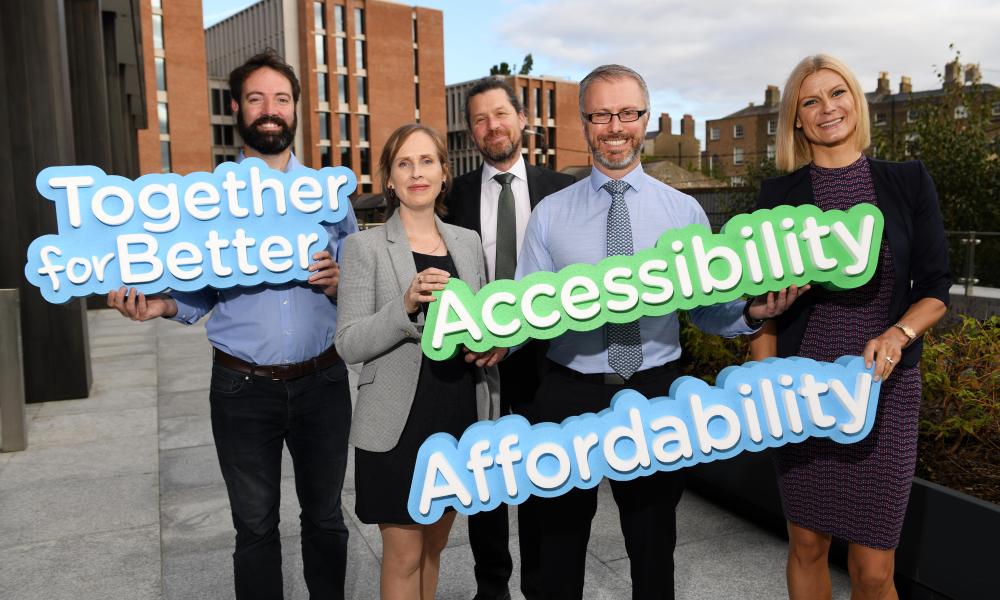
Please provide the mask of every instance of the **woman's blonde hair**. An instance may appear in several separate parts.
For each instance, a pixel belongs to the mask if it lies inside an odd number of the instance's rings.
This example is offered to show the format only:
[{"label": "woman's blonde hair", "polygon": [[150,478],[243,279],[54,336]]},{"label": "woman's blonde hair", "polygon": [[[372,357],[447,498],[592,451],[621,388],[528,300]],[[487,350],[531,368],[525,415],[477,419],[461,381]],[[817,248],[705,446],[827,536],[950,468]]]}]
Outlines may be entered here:
[{"label": "woman's blonde hair", "polygon": [[781,97],[776,138],[776,166],[783,171],[791,171],[801,165],[811,162],[812,158],[811,148],[802,130],[795,127],[798,109],[799,94],[802,83],[809,76],[823,69],[833,71],[843,78],[854,100],[857,122],[853,138],[855,148],[861,152],[871,144],[870,125],[868,103],[857,79],[847,65],[838,59],[823,53],[803,58],[794,68],[785,84]]},{"label": "woman's blonde hair", "polygon": [[389,188],[388,183],[390,178],[392,164],[401,148],[411,135],[419,131],[429,135],[435,147],[438,159],[441,164],[444,178],[441,190],[435,201],[435,213],[442,217],[447,213],[445,197],[452,179],[446,143],[437,131],[426,125],[418,123],[411,123],[399,127],[390,135],[383,148],[378,165],[378,173],[383,194],[390,212],[398,208],[399,200],[394,191]]}]

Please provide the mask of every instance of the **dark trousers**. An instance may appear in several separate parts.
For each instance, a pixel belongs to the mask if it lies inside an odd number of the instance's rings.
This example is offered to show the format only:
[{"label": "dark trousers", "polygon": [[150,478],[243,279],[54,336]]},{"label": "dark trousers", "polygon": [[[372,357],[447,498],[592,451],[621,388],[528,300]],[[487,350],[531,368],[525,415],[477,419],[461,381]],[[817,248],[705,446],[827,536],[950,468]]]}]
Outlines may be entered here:
[{"label": "dark trousers", "polygon": [[248,376],[215,364],[210,394],[212,427],[221,470],[226,484],[236,533],[236,547],[233,555],[236,596],[239,600],[283,598],[279,517],[282,447],[287,444],[293,461],[296,489],[301,508],[300,520],[304,577],[312,599],[344,598],[348,532],[342,514],[341,495],[347,459],[347,440],[352,416],[346,366],[340,362],[313,374],[283,382],[264,377]]},{"label": "dark trousers", "polygon": [[[673,599],[673,552],[676,541],[676,508],[683,490],[683,479],[677,472],[661,473],[628,481],[610,481],[612,493],[619,510],[621,527],[629,559],[634,599]],[[559,497],[536,500],[541,554],[541,578],[544,598],[582,599],[587,548],[592,520],[597,511],[598,487],[585,490],[575,489]],[[668,369],[638,384],[612,385],[578,380],[561,370],[552,370],[544,378],[536,396],[535,408],[537,422],[560,422],[568,417],[588,412],[596,413],[608,407],[615,393],[626,388],[635,389],[648,398],[666,395],[678,372]]]},{"label": "dark trousers", "polygon": [[[469,540],[474,559],[474,570],[477,586],[476,600],[492,600],[506,597],[509,592],[508,584],[513,568],[513,563],[509,548],[509,534],[508,505],[502,504],[493,510],[470,515],[468,519]],[[514,412],[532,421],[533,398],[538,387],[541,373],[544,369],[544,352],[548,346],[533,341],[512,355],[500,365],[501,391],[501,416]],[[521,571],[521,590],[526,600],[541,598],[540,557],[536,503],[534,497],[517,506],[518,522],[518,536]]]}]

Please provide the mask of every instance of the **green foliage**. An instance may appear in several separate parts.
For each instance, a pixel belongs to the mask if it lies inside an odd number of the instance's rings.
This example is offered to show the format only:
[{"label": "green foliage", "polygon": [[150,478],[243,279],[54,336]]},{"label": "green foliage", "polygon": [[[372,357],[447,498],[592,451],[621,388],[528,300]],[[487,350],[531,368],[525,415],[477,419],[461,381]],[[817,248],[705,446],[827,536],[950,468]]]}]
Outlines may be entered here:
[{"label": "green foliage", "polygon": [[518,73],[520,75],[529,75],[533,67],[533,58],[531,52],[525,56],[522,65]]},{"label": "green foliage", "polygon": [[[992,106],[1000,97],[978,82],[945,86],[940,72],[944,94],[914,102],[910,109],[916,112],[916,119],[897,130],[891,127],[873,127],[873,144],[876,156],[890,160],[906,160],[917,158],[923,161],[935,183],[939,196],[946,230],[1000,231],[1000,139],[991,115]],[[960,106],[965,108],[965,118],[955,118]],[[955,60],[959,60],[961,54],[956,52]]]},{"label": "green foliage", "polygon": [[728,339],[702,332],[692,324],[686,313],[680,312],[680,340],[684,353],[683,361],[685,374],[696,376],[714,386],[718,372],[728,366],[742,364],[749,360],[749,349],[748,338],[744,336]]},{"label": "green foliage", "polygon": [[520,69],[519,70],[516,64],[512,65],[506,62],[502,62],[497,65],[491,66],[489,74],[492,76],[500,75],[501,76],[512,76],[516,71],[518,75],[529,75],[533,67],[533,58],[531,52],[525,56]]},{"label": "green foliage", "polygon": [[983,322],[963,315],[959,324],[954,328],[940,333],[933,331],[925,336],[922,362],[923,384],[923,403],[920,435],[942,445],[950,452],[956,452],[964,443],[973,442],[985,445],[994,457],[1000,450],[1000,317],[994,315]]},{"label": "green foliage", "polygon": [[732,197],[731,205],[727,207],[734,215],[755,210],[762,183],[766,179],[783,174],[776,166],[774,159],[765,157],[756,163],[747,163],[746,173],[743,177],[743,185]]},{"label": "green foliage", "polygon": [[508,76],[512,74],[510,65],[506,62],[502,62],[497,65],[493,65],[490,69],[490,75],[493,76],[497,75]]}]

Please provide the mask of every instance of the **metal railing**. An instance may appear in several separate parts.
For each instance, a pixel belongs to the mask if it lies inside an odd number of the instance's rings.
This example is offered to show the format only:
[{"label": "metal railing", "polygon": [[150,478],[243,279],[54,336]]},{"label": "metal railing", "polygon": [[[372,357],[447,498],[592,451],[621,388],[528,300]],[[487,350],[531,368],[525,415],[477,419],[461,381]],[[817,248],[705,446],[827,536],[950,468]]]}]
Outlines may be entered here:
[{"label": "metal railing", "polygon": [[10,452],[24,450],[27,444],[27,427],[23,380],[21,336],[20,330],[19,289],[0,289],[0,452]]},{"label": "metal railing", "polygon": [[973,296],[973,287],[978,286],[992,288],[1000,288],[1000,232],[960,231],[946,231],[949,245],[951,268],[954,282],[963,287],[965,296]]}]

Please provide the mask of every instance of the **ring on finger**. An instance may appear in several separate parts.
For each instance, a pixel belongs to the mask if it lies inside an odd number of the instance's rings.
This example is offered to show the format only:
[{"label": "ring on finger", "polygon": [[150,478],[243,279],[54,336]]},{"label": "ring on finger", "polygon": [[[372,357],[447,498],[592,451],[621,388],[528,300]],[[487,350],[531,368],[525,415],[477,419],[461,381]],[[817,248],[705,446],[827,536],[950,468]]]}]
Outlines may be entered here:
[{"label": "ring on finger", "polygon": [[894,362],[892,358],[887,356],[885,359],[890,365],[894,364]]}]

